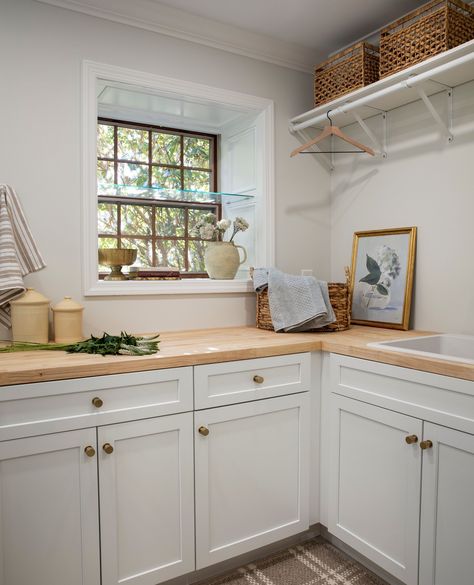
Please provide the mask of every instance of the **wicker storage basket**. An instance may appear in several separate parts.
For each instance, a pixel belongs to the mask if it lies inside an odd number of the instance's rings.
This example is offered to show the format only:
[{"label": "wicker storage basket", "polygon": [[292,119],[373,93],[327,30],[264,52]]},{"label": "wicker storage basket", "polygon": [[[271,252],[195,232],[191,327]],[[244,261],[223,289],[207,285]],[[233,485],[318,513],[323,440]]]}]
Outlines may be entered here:
[{"label": "wicker storage basket", "polygon": [[[318,332],[341,331],[349,329],[350,325],[351,306],[352,298],[350,286],[350,277],[349,270],[346,269],[346,283],[328,283],[328,288],[330,301],[336,316],[336,321],[328,326],[313,330]],[[257,294],[257,301],[256,322],[257,328],[269,330],[274,330],[270,313],[268,293],[267,289]]]},{"label": "wicker storage basket", "polygon": [[336,54],[315,68],[314,81],[314,100],[315,106],[328,102],[347,93],[375,82],[379,79],[379,49],[365,42],[361,42]]},{"label": "wicker storage basket", "polygon": [[382,78],[464,43],[474,38],[474,9],[460,0],[434,0],[382,29],[380,43],[380,77]]}]

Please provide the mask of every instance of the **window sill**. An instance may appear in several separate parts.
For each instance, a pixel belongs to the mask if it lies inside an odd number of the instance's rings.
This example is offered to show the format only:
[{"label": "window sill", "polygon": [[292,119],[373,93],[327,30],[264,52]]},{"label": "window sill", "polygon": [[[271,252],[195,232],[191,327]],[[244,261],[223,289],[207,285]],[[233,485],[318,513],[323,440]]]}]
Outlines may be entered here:
[{"label": "window sill", "polygon": [[88,297],[101,296],[123,296],[156,295],[197,294],[204,294],[247,293],[253,292],[253,288],[251,280],[217,280],[193,278],[174,281],[164,281],[160,282],[154,281],[111,281],[97,280],[95,284],[85,291],[84,296]]}]

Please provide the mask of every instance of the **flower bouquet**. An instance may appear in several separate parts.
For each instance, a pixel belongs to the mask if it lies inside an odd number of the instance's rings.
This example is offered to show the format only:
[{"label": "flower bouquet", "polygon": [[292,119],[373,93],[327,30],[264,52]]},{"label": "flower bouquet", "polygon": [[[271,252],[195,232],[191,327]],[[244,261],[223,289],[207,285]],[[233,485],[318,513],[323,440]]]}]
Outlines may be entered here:
[{"label": "flower bouquet", "polygon": [[[192,232],[195,236],[209,241],[205,254],[205,263],[206,269],[211,279],[229,280],[234,279],[240,265],[246,261],[247,255],[245,248],[234,244],[234,239],[237,233],[246,231],[249,227],[248,221],[241,217],[236,217],[234,221],[227,219],[218,220],[216,215],[212,213],[208,213],[196,224]],[[225,234],[232,226],[232,233],[228,241],[224,240]],[[239,248],[243,253],[243,259],[240,259]]]}]

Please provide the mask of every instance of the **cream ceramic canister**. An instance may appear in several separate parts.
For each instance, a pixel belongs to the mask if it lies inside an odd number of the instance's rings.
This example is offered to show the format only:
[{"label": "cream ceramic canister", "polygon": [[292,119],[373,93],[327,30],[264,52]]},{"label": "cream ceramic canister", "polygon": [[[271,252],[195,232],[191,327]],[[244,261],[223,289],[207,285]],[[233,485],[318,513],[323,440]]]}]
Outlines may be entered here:
[{"label": "cream ceramic canister", "polygon": [[75,301],[70,296],[66,296],[52,308],[53,314],[54,335],[56,343],[75,343],[84,339],[83,334],[83,323],[82,325],[84,307]]},{"label": "cream ceramic canister", "polygon": [[40,293],[29,287],[24,294],[19,298],[10,302],[11,310],[12,336],[13,341],[41,343],[47,343],[49,330],[49,309],[50,301]]}]

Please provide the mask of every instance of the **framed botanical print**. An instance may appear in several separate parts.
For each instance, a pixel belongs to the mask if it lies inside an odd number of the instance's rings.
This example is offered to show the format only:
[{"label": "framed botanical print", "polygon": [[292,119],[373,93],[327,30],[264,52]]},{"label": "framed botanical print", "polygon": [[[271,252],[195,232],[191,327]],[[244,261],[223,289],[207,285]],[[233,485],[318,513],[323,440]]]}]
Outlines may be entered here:
[{"label": "framed botanical print", "polygon": [[417,227],[408,227],[373,231],[362,231],[354,233],[352,259],[352,323],[405,330],[409,328],[415,257],[416,237]]}]

